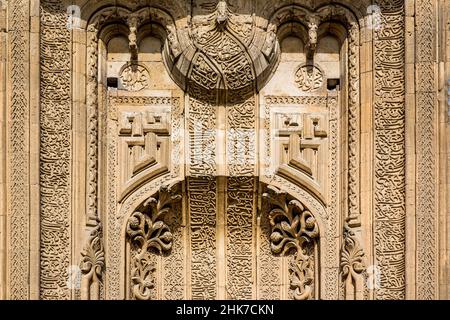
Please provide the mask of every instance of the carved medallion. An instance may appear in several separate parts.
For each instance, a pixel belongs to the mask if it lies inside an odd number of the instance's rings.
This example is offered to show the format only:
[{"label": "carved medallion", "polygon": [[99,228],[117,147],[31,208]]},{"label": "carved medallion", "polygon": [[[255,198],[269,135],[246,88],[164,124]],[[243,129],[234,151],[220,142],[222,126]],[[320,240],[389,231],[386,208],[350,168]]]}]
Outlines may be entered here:
[{"label": "carved medallion", "polygon": [[322,71],[317,67],[313,65],[303,65],[296,71],[295,76],[295,81],[297,85],[302,91],[309,92],[316,90],[321,88],[324,82],[324,76]]},{"label": "carved medallion", "polygon": [[149,84],[149,74],[147,70],[144,66],[136,64],[127,64],[123,69],[121,73],[120,78],[122,81],[123,86],[126,90],[136,92],[148,88]]}]

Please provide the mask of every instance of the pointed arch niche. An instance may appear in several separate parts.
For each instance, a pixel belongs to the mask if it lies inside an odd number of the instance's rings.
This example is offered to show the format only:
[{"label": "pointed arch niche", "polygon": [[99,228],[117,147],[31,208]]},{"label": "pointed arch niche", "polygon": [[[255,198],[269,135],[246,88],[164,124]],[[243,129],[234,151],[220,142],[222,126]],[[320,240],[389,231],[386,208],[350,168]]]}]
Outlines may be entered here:
[{"label": "pointed arch niche", "polygon": [[[130,297],[128,289],[125,261],[126,236],[122,229],[126,222],[122,212],[129,212],[122,208],[140,197],[149,198],[157,192],[161,186],[182,176],[182,133],[184,125],[181,117],[183,110],[183,93],[172,80],[163,62],[163,51],[171,30],[175,30],[175,23],[170,14],[161,9],[148,7],[133,11],[121,6],[111,6],[95,11],[83,21],[80,29],[73,30],[73,58],[74,110],[74,145],[75,159],[86,159],[74,162],[75,173],[74,214],[74,252],[81,252],[84,265],[95,269],[97,277],[89,277],[90,269],[83,275],[81,299],[122,299]],[[160,292],[159,298],[184,298],[183,288],[168,296]],[[94,235],[102,240],[102,245],[94,250],[90,246]],[[100,287],[92,294],[92,288]],[[80,260],[80,256],[75,255],[75,260]],[[101,256],[102,260],[95,259]]]},{"label": "pointed arch niche", "polygon": [[[300,6],[292,5],[280,8],[269,19],[268,28],[276,32],[281,47],[280,62],[271,79],[259,94],[260,112],[263,117],[261,127],[265,129],[265,137],[261,143],[262,171],[261,182],[295,193],[299,202],[305,202],[307,198],[314,199],[324,214],[324,225],[321,231],[320,242],[324,252],[320,252],[320,291],[313,297],[322,299],[353,298],[363,298],[363,274],[361,242],[360,193],[360,113],[361,109],[360,88],[360,55],[361,45],[360,32],[364,24],[348,9],[337,4],[322,7],[313,11]],[[289,278],[295,273],[288,261],[279,268],[289,269]],[[261,223],[266,223],[266,229],[269,222],[262,214]],[[346,273],[339,270],[348,266],[352,271]],[[339,238],[345,228],[344,238]],[[349,261],[344,258],[350,256]]]},{"label": "pointed arch niche", "polygon": [[[360,30],[362,26],[351,11],[338,5],[321,7],[314,12],[299,6],[281,7],[265,22],[252,16],[235,14],[222,2],[213,13],[193,21],[194,28],[179,28],[173,18],[164,10],[148,7],[133,12],[121,7],[104,8],[92,15],[83,30],[75,31],[74,84],[82,98],[75,102],[76,150],[85,150],[85,162],[76,164],[79,175],[73,176],[83,186],[76,189],[76,209],[86,214],[75,216],[76,238],[85,243],[103,225],[104,263],[100,276],[87,280],[101,282],[98,298],[120,299],[314,299],[361,298],[364,293],[361,286],[362,272],[360,241],[361,226],[360,211]],[[166,192],[160,186],[179,184],[182,200],[158,223],[158,204]],[[166,225],[172,231],[161,233],[165,240],[173,237],[171,247],[153,246],[153,238],[146,228],[155,223]],[[279,247],[283,220],[298,229],[290,241],[296,251]],[[149,270],[135,263],[141,258],[152,265]],[[217,49],[228,54],[215,55]],[[147,271],[157,276],[149,278]]]}]

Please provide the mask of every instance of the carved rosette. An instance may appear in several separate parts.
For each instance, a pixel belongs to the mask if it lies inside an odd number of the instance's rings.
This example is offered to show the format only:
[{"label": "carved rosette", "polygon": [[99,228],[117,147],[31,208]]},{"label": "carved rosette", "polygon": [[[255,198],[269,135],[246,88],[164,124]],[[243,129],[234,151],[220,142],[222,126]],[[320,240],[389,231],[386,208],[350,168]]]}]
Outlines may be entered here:
[{"label": "carved rosette", "polygon": [[168,253],[171,249],[173,244],[173,234],[164,219],[170,212],[174,203],[181,200],[181,196],[174,185],[163,186],[155,197],[150,197],[143,205],[139,211],[134,212],[128,220],[126,230],[127,235],[135,253],[132,258],[131,267],[131,277],[133,298],[140,300],[149,300],[152,296],[152,291],[156,285],[156,274],[157,267],[152,255]]},{"label": "carved rosette", "polygon": [[290,199],[286,193],[273,186],[268,186],[266,192],[263,196],[269,204],[270,208],[269,216],[270,224],[272,229],[270,238],[271,244],[271,249],[274,254],[285,256],[291,253],[295,253],[295,260],[290,269],[291,276],[291,288],[293,291],[293,296],[295,300],[307,300],[313,297],[314,278],[313,257],[308,247],[314,245],[319,236],[319,228],[316,220],[310,211],[299,201],[294,199]]}]

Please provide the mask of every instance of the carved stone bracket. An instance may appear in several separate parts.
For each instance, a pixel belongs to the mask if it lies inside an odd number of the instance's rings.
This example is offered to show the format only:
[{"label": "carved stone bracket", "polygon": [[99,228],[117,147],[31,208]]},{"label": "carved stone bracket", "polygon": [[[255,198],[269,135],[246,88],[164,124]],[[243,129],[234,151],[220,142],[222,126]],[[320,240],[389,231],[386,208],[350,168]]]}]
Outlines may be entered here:
[{"label": "carved stone bracket", "polygon": [[173,237],[172,232],[164,220],[171,210],[174,203],[181,200],[181,196],[178,191],[177,185],[162,186],[157,195],[148,199],[138,211],[134,212],[128,220],[126,230],[127,236],[129,237],[131,244],[136,252],[131,262],[132,266],[131,275],[133,297],[139,300],[149,300],[151,297],[151,291],[155,288],[156,282],[155,271],[156,273],[156,266],[152,256],[154,254],[162,254],[170,251],[173,244]]},{"label": "carved stone bracket", "polygon": [[313,56],[316,50],[317,46],[318,36],[317,34],[320,23],[320,18],[314,15],[311,15],[309,18],[307,23],[308,27],[308,34],[309,40],[308,47],[308,51],[307,55],[310,60]]},{"label": "carved stone bracket", "polygon": [[270,238],[271,244],[271,249],[274,254],[287,255],[293,251],[295,254],[295,262],[290,271],[292,273],[291,286],[295,300],[304,300],[311,299],[313,294],[314,277],[313,256],[308,252],[307,245],[314,245],[319,236],[319,228],[316,220],[310,211],[299,201],[288,197],[287,193],[273,186],[268,186],[262,197],[268,202],[269,208],[269,218],[272,231]]}]

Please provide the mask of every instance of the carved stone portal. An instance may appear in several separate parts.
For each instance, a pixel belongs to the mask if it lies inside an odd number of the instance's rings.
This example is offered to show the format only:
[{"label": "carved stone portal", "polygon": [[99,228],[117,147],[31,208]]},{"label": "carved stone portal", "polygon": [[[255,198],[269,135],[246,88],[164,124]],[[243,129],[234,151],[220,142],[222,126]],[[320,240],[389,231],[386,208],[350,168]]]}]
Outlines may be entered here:
[{"label": "carved stone portal", "polygon": [[445,30],[450,8],[446,1],[415,0],[414,5],[402,0],[320,1],[232,0],[148,1],[144,0],[60,1],[0,1],[0,299],[137,299],[142,300],[231,299],[435,299],[448,297],[448,223],[450,219],[448,205],[448,112],[445,83],[450,38]]}]

